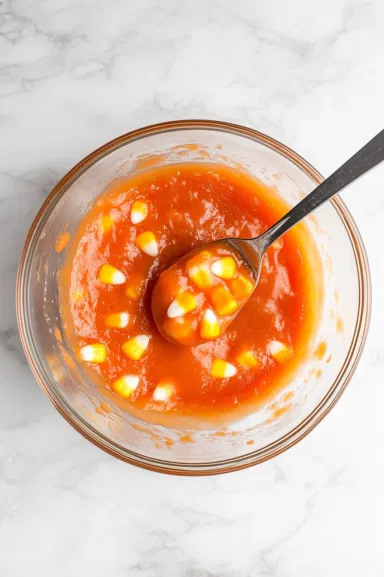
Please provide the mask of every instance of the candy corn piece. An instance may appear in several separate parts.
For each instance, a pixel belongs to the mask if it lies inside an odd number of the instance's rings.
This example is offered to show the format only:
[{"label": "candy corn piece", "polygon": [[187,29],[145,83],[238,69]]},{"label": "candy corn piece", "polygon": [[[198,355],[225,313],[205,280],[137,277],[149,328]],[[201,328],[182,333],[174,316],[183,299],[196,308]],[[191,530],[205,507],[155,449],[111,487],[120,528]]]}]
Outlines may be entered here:
[{"label": "candy corn piece", "polygon": [[139,377],[135,375],[125,375],[117,380],[112,384],[112,388],[114,392],[123,398],[129,398],[136,389],[139,383]]},{"label": "candy corn piece", "polygon": [[129,322],[129,313],[127,312],[120,312],[118,313],[112,313],[106,316],[105,322],[108,327],[113,328],[125,328],[128,326]]},{"label": "candy corn piece", "polygon": [[223,257],[218,260],[214,261],[211,267],[211,271],[217,276],[224,279],[232,279],[236,272],[237,268],[235,260],[231,257]]},{"label": "candy corn piece", "polygon": [[197,308],[197,301],[194,295],[188,292],[184,292],[179,294],[177,298],[169,305],[167,312],[167,316],[170,318],[174,318],[178,317],[183,316],[187,313],[192,311]]},{"label": "candy corn piece", "polygon": [[271,355],[277,362],[282,363],[288,360],[291,356],[293,352],[291,348],[287,345],[286,345],[281,342],[276,340],[273,340],[268,343],[267,347],[268,351]]},{"label": "candy corn piece", "polygon": [[153,393],[153,398],[155,401],[164,402],[168,401],[174,394],[175,393],[175,389],[172,383],[166,381],[162,381],[157,384],[157,385]]},{"label": "candy corn piece", "polygon": [[200,336],[205,339],[214,339],[220,335],[220,326],[216,316],[212,309],[205,309],[201,322],[200,329]]},{"label": "candy corn piece", "polygon": [[147,217],[148,213],[148,206],[144,201],[138,200],[134,202],[133,203],[131,209],[130,216],[132,224],[137,224],[141,222]]},{"label": "candy corn piece", "polygon": [[103,363],[107,356],[107,350],[104,344],[100,343],[95,343],[84,346],[80,349],[80,355],[82,359],[87,362],[94,363]]},{"label": "candy corn piece", "polygon": [[149,342],[149,337],[146,335],[139,335],[135,337],[124,343],[122,347],[124,352],[127,356],[133,360],[139,360],[143,355],[148,346]]},{"label": "candy corn piece", "polygon": [[225,316],[233,313],[237,310],[238,306],[237,302],[233,297],[229,290],[224,286],[219,286],[213,288],[210,294],[210,298],[215,310],[221,316]]},{"label": "candy corn piece", "polygon": [[133,275],[135,276],[129,276],[125,291],[126,295],[132,300],[137,301],[140,297],[141,290],[143,283],[143,279],[140,277]]},{"label": "candy corn piece", "polygon": [[148,255],[154,257],[158,256],[158,247],[155,235],[151,231],[147,231],[140,234],[136,237],[135,244],[139,248]]},{"label": "candy corn piece", "polygon": [[214,359],[211,368],[211,374],[213,377],[225,379],[223,378],[229,378],[233,376],[238,372],[235,366],[222,359]]},{"label": "candy corn piece", "polygon": [[113,266],[108,264],[101,265],[99,272],[99,279],[102,283],[110,285],[118,285],[126,283],[126,278],[124,274]]},{"label": "candy corn piece", "polygon": [[211,272],[207,258],[211,256],[207,251],[203,251],[203,252],[193,257],[186,262],[186,267],[187,273],[190,279],[200,288],[206,288],[212,286],[212,277]]},{"label": "candy corn piece", "polygon": [[101,216],[101,228],[103,233],[105,234],[109,232],[112,228],[114,222],[112,216],[108,213],[103,213]]},{"label": "candy corn piece", "polygon": [[252,350],[244,350],[236,356],[236,362],[240,365],[247,368],[253,368],[258,366],[259,362],[254,353]]},{"label": "candy corn piece", "polygon": [[229,286],[232,293],[237,299],[242,300],[249,297],[252,293],[255,287],[255,283],[241,274],[240,274],[234,278],[229,282]]}]

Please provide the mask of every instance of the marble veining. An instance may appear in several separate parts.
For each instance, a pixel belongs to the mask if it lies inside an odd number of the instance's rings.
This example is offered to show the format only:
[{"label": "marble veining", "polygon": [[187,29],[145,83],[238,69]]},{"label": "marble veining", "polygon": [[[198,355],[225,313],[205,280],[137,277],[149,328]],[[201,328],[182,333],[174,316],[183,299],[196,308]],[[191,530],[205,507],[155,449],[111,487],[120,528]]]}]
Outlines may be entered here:
[{"label": "marble veining", "polygon": [[17,332],[14,305],[16,270],[25,235],[44,198],[61,176],[86,154],[117,135],[146,124],[177,118],[214,118],[245,124],[278,138],[302,154],[326,175],[384,126],[384,5],[381,0],[253,1],[208,0],[204,2],[144,0],[138,2],[119,0],[0,0],[0,575],[5,577],[44,576],[182,577],[354,577],[383,575],[384,462],[383,375],[384,368],[383,319],[384,270],[383,264],[384,167],[379,168],[344,194],[364,238],[372,270],[373,306],[371,328],[363,358],[344,397],[330,415],[300,444],[271,462],[232,475],[210,478],[174,478],[143,471],[114,460],[85,441],[56,412],[37,385],[26,363]]}]

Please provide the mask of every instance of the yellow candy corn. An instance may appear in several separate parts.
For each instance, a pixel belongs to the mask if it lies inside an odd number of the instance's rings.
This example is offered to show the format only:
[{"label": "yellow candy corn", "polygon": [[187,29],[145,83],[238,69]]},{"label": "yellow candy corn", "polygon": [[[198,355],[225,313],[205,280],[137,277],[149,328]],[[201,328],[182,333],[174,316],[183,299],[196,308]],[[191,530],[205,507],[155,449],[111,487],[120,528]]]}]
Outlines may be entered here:
[{"label": "yellow candy corn", "polygon": [[214,261],[211,267],[211,271],[217,276],[224,279],[232,279],[236,272],[237,268],[235,260],[231,257],[223,257],[218,260]]},{"label": "yellow candy corn", "polygon": [[255,283],[250,280],[240,273],[239,275],[234,278],[228,283],[230,289],[232,293],[237,299],[242,300],[249,297],[253,291],[255,287]]},{"label": "yellow candy corn", "polygon": [[224,286],[219,286],[213,288],[210,294],[210,298],[215,310],[221,316],[225,316],[233,313],[237,310],[238,306],[237,302],[233,297],[229,290]]},{"label": "yellow candy corn", "polygon": [[136,246],[148,255],[154,257],[158,256],[158,247],[156,239],[154,233],[150,231],[146,231],[137,236],[135,242]]},{"label": "yellow candy corn", "polygon": [[211,255],[207,251],[203,251],[203,252],[193,257],[186,262],[186,267],[187,273],[190,279],[200,288],[206,288],[212,286],[212,276],[211,271],[209,265],[208,259]]},{"label": "yellow candy corn", "polygon": [[235,366],[222,359],[214,359],[211,368],[211,374],[213,377],[225,379],[223,378],[229,378],[233,376],[238,372]]},{"label": "yellow candy corn", "polygon": [[126,278],[124,274],[113,266],[108,264],[103,264],[99,271],[99,280],[105,284],[112,285],[118,285],[126,283]]},{"label": "yellow candy corn", "polygon": [[273,340],[268,343],[267,347],[268,351],[275,360],[280,363],[286,362],[292,355],[293,351],[291,347],[277,340]]},{"label": "yellow candy corn", "polygon": [[112,228],[114,223],[112,216],[108,213],[103,213],[101,216],[101,228],[104,234],[108,233]]},{"label": "yellow candy corn", "polygon": [[107,350],[105,345],[101,343],[96,343],[83,346],[80,350],[80,355],[83,361],[94,363],[103,363],[107,356]]},{"label": "yellow candy corn", "polygon": [[165,381],[160,381],[157,385],[153,393],[153,400],[160,402],[165,402],[169,400],[175,393],[175,388],[173,384],[169,382]]},{"label": "yellow candy corn", "polygon": [[131,209],[130,216],[132,224],[137,224],[141,222],[147,217],[148,213],[148,206],[144,201],[138,200],[134,202],[133,203]]},{"label": "yellow candy corn", "polygon": [[129,322],[129,313],[127,312],[121,312],[119,313],[112,313],[106,316],[105,322],[108,327],[113,328],[125,328],[128,326]]},{"label": "yellow candy corn", "polygon": [[212,339],[218,337],[220,334],[220,326],[216,316],[212,309],[205,309],[201,322],[200,329],[200,336],[205,339]]},{"label": "yellow candy corn", "polygon": [[135,337],[124,343],[122,347],[124,352],[127,356],[133,360],[139,360],[143,355],[148,346],[149,342],[149,337],[146,335],[139,335]]},{"label": "yellow candy corn", "polygon": [[240,365],[247,368],[253,368],[258,366],[259,362],[254,353],[252,350],[245,350],[238,354],[236,358],[236,362]]},{"label": "yellow candy corn", "polygon": [[197,308],[197,301],[194,295],[188,292],[184,292],[179,294],[176,299],[172,301],[168,308],[167,313],[168,318],[174,318],[178,317],[183,316],[187,313],[192,311]]},{"label": "yellow candy corn", "polygon": [[114,392],[123,398],[129,398],[136,389],[139,383],[139,377],[135,375],[125,375],[117,380],[112,384],[112,388]]}]

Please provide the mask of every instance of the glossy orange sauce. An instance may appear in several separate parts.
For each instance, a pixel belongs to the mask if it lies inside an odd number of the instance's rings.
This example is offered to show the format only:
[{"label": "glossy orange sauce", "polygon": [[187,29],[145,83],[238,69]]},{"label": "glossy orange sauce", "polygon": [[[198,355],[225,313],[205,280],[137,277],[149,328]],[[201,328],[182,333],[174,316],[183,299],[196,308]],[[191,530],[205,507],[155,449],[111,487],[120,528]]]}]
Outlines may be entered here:
[{"label": "glossy orange sauce", "polygon": [[[287,383],[306,357],[316,327],[322,300],[322,279],[316,247],[305,226],[298,225],[268,250],[263,262],[259,284],[247,303],[221,337],[197,346],[188,347],[166,341],[156,328],[151,311],[152,290],[160,274],[193,248],[226,237],[251,237],[259,235],[288,209],[274,192],[242,171],[208,163],[175,164],[146,170],[129,178],[113,181],[87,214],[72,241],[60,279],[60,290],[66,341],[73,347],[84,366],[104,388],[110,399],[142,418],[167,423],[174,417],[182,416],[205,421],[226,422],[251,412],[271,398]],[[100,362],[88,362],[81,357],[82,347],[95,344],[103,345],[106,357]],[[128,356],[126,344],[139,335],[145,336],[149,342],[139,359]],[[146,254],[136,243],[142,232],[150,232],[156,240],[157,255]],[[100,272],[106,263],[123,275],[118,277],[119,284],[107,284],[101,280]],[[214,360],[224,361],[236,369],[228,378],[211,374]],[[131,223],[133,201],[144,202],[148,210],[143,222]],[[125,375],[137,377],[135,388],[124,395],[116,384]],[[123,311],[129,319],[125,327],[108,326],[107,318]],[[171,392],[167,398],[156,399],[155,391],[159,383],[168,384]],[[257,362],[242,363],[238,360],[244,352],[250,353]],[[285,348],[282,355],[275,355],[271,342],[282,343]]]}]

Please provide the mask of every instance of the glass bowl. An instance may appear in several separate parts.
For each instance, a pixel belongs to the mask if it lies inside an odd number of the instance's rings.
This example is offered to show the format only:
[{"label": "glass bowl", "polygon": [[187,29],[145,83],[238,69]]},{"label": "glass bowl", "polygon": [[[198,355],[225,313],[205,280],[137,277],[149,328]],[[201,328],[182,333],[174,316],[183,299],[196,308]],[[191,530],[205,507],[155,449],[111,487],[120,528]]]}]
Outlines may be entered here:
[{"label": "glass bowl", "polygon": [[[345,389],[358,363],[367,333],[370,311],[370,277],[364,246],[352,217],[341,199],[336,197],[306,220],[320,253],[324,275],[324,304],[311,355],[285,389],[260,410],[224,429],[191,431],[172,429],[145,422],[121,410],[111,397],[89,380],[75,360],[63,337],[59,310],[57,276],[65,256],[65,250],[58,255],[55,251],[55,241],[65,228],[72,235],[94,200],[112,179],[150,166],[181,161],[200,162],[211,161],[240,166],[268,184],[273,184],[282,198],[291,206],[310,192],[322,179],[321,175],[299,155],[270,137],[249,128],[222,122],[191,120],[164,123],[143,128],[117,138],[86,157],[61,180],[47,198],[29,231],[21,258],[17,283],[17,311],[20,334],[28,361],[37,380],[54,405],[73,427],[93,443],[115,456],[133,464],[165,473],[192,475],[228,472],[257,464],[282,452],[297,442],[319,423],[335,404]],[[319,343],[326,341],[327,354],[319,354]]]}]

